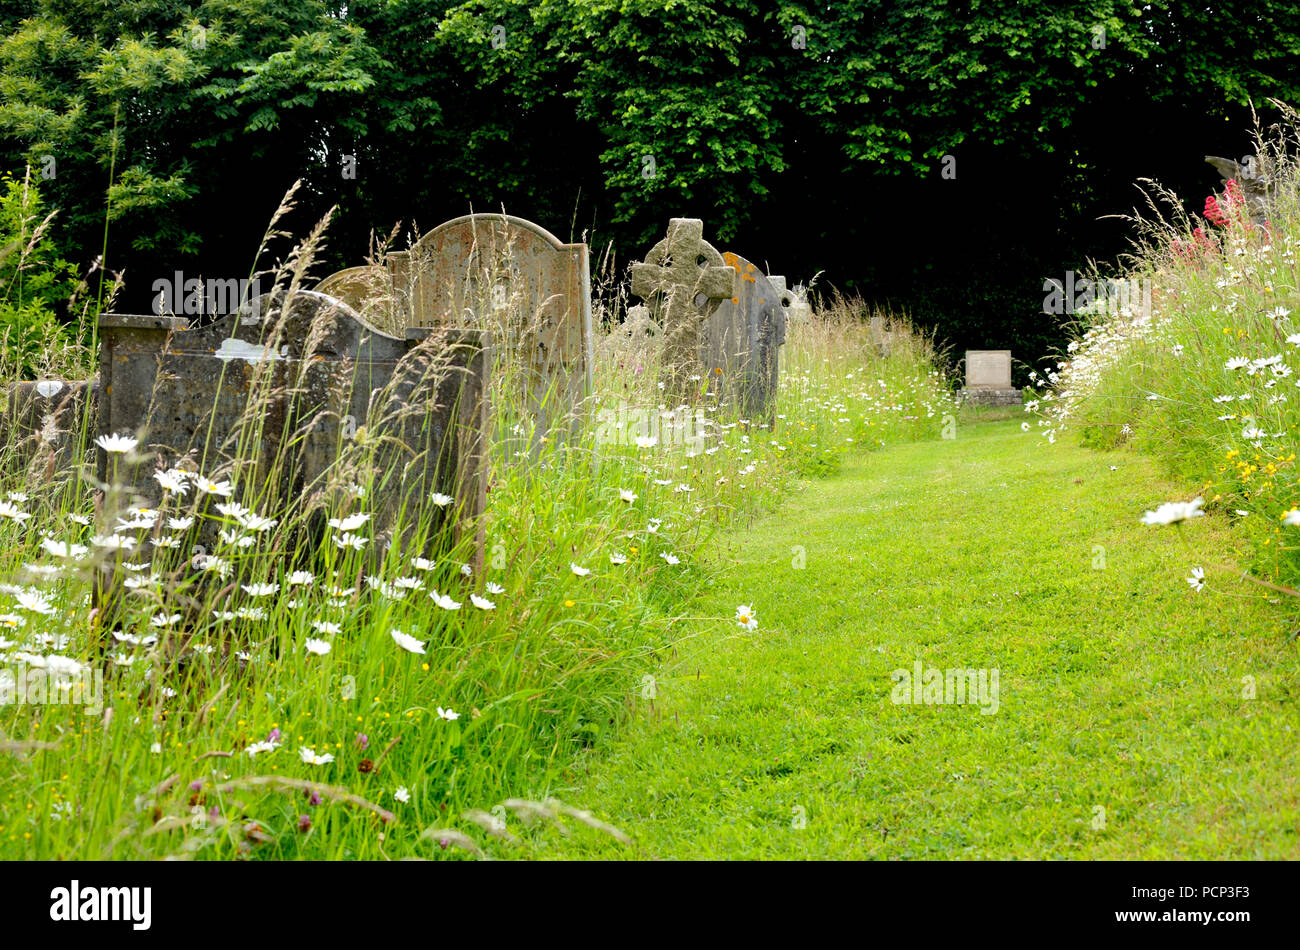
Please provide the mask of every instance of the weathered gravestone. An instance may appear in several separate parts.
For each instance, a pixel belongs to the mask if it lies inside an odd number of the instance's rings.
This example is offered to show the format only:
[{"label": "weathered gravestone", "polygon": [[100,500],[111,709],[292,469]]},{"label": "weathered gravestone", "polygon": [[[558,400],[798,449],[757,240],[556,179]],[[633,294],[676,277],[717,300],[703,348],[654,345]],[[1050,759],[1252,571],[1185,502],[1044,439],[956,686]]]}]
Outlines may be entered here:
[{"label": "weathered gravestone", "polygon": [[707,372],[710,390],[717,398],[734,402],[745,417],[762,417],[769,413],[777,391],[779,372],[779,348],[786,340],[786,313],[781,304],[781,293],[755,265],[733,252],[724,252],[722,261],[737,272],[736,292],[731,299],[723,300],[706,322],[700,358]]},{"label": "weathered gravestone", "polygon": [[719,252],[702,239],[703,225],[700,219],[672,218],[666,238],[654,245],[643,261],[632,266],[632,292],[646,301],[646,305],[662,329],[661,357],[666,393],[672,400],[686,400],[706,371],[702,358],[706,323],[724,301],[737,297],[739,280],[735,269],[727,265]]},{"label": "weathered gravestone", "polygon": [[82,461],[90,440],[92,425],[86,425],[87,399],[94,400],[95,380],[78,380],[47,379],[31,382],[19,382],[0,387],[0,451],[12,454],[4,461],[11,466],[24,466],[35,463],[41,467],[47,481],[53,478],[57,470],[65,470]]},{"label": "weathered gravestone", "polygon": [[1278,187],[1276,182],[1269,182],[1264,175],[1257,157],[1248,155],[1244,164],[1232,159],[1205,155],[1205,161],[1216,169],[1224,182],[1237,181],[1249,217],[1256,226],[1265,225],[1270,207],[1278,198]]},{"label": "weathered gravestone", "polygon": [[1003,406],[1016,405],[1023,402],[1023,395],[1020,389],[1011,386],[1011,352],[1007,350],[991,351],[966,351],[966,388],[962,390],[962,395],[967,402],[982,406]]},{"label": "weathered gravestone", "polygon": [[345,269],[330,275],[316,285],[314,290],[345,302],[371,326],[391,336],[404,338],[406,326],[406,310],[389,268],[378,265],[364,265]]},{"label": "weathered gravestone", "polygon": [[351,304],[379,312],[392,332],[409,327],[456,327],[485,329],[492,333],[494,359],[523,380],[528,408],[542,434],[576,422],[592,386],[593,356],[588,248],[584,243],[566,244],[540,226],[523,219],[502,214],[473,214],[447,221],[420,238],[408,251],[390,253],[386,259],[387,279],[372,268],[352,268],[326,278],[316,289],[332,288]]},{"label": "weathered gravestone", "polygon": [[[98,451],[100,481],[111,475],[148,507],[155,507],[161,491],[151,474],[189,459],[187,467],[211,478],[223,472],[239,489],[255,485],[271,510],[254,509],[267,516],[278,516],[281,505],[310,497],[328,483],[344,440],[362,431],[374,453],[363,458],[375,476],[365,507],[372,516],[376,549],[403,513],[408,527],[421,514],[432,519],[432,529],[459,541],[468,525],[475,526],[475,566],[481,570],[486,486],[482,453],[487,365],[481,332],[411,328],[402,340],[376,331],[340,300],[302,290],[289,298],[265,296],[205,327],[188,329],[184,318],[112,314],[101,315],[98,434],[141,432],[140,463]],[[432,492],[453,496],[454,504],[441,508],[428,504]]]}]

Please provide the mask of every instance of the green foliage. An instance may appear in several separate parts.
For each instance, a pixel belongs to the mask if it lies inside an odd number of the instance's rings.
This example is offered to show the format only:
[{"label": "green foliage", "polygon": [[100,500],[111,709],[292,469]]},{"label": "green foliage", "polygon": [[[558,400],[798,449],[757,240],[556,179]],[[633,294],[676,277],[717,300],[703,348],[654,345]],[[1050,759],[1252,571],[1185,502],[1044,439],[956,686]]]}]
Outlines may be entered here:
[{"label": "green foliage", "polygon": [[50,214],[46,214],[36,183],[29,175],[22,179],[0,174],[0,354],[0,369],[22,378],[37,375],[48,363],[49,355],[71,340],[56,317],[56,312],[66,305],[75,287],[74,269],[68,262],[58,257],[49,235]]}]

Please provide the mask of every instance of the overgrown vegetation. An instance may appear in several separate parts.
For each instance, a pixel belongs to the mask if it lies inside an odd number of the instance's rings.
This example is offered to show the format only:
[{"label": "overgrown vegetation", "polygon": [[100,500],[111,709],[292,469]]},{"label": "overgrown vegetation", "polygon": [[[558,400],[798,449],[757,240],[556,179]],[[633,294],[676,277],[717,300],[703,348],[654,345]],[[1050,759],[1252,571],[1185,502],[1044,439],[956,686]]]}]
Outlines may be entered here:
[{"label": "overgrown vegetation", "polygon": [[[521,459],[494,442],[484,571],[474,572],[467,546],[448,549],[429,519],[410,516],[387,533],[394,545],[381,553],[370,506],[383,481],[368,440],[340,441],[335,474],[301,498],[280,498],[251,476],[261,409],[275,393],[268,382],[251,389],[243,453],[221,467],[166,460],[157,477],[165,492],[161,509],[147,509],[85,471],[53,479],[10,446],[0,457],[0,686],[10,700],[36,681],[67,701],[102,675],[102,698],[87,705],[8,702],[0,710],[0,852],[10,857],[389,858],[473,853],[475,828],[496,831],[505,814],[598,821],[547,801],[578,751],[603,744],[624,717],[640,681],[689,630],[680,607],[706,576],[696,558],[710,535],[769,506],[802,475],[831,470],[846,450],[935,437],[953,403],[929,342],[896,320],[887,352],[867,339],[860,304],[845,301],[790,330],[781,391],[770,421],[740,419],[726,403],[702,397],[689,407],[661,406],[650,341],[621,333],[621,311],[602,314],[614,329],[599,351],[596,392],[582,425]],[[277,287],[303,286],[319,233],[285,257]],[[504,382],[495,393],[494,412],[521,420],[528,414]],[[128,438],[106,442],[113,465],[126,464],[140,447]],[[215,550],[193,547],[205,524],[221,532]],[[313,516],[333,519],[323,536],[302,529]],[[116,598],[92,597],[96,580]],[[281,332],[273,310],[265,333]]]},{"label": "overgrown vegetation", "polygon": [[1106,448],[1130,443],[1156,456],[1189,484],[1188,494],[1202,496],[1206,509],[1224,512],[1249,542],[1249,568],[1257,579],[1294,587],[1300,582],[1300,479],[1296,468],[1300,418],[1297,370],[1300,366],[1300,213],[1296,113],[1286,109],[1288,120],[1258,139],[1258,170],[1277,189],[1263,225],[1253,222],[1240,185],[1235,180],[1207,199],[1203,216],[1183,216],[1173,195],[1153,186],[1149,217],[1137,222],[1141,235],[1128,276],[1151,286],[1152,306],[1094,307],[1066,360],[1048,377],[1041,401],[1028,404],[1040,414],[1037,425],[1050,441],[1066,429],[1077,431],[1087,443]]}]

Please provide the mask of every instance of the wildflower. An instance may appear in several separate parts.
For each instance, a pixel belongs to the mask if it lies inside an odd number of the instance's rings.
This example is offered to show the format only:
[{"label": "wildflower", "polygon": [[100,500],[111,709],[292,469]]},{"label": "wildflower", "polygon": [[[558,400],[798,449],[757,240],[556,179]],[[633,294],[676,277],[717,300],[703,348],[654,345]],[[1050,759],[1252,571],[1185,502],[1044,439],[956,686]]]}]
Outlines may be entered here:
[{"label": "wildflower", "polygon": [[281,589],[279,583],[256,583],[252,584],[241,585],[241,589],[251,597],[260,597],[272,595],[276,593]]},{"label": "wildflower", "polygon": [[590,575],[591,571],[584,567],[580,566],[575,563],[571,562],[570,567],[572,573],[578,576],[586,576]]},{"label": "wildflower", "polygon": [[300,586],[309,585],[313,583],[315,579],[314,575],[310,572],[302,570],[292,572],[286,579],[286,583],[291,586]]},{"label": "wildflower", "polygon": [[1250,366],[1251,361],[1243,357],[1232,357],[1225,364],[1225,369],[1230,371],[1243,368]]},{"label": "wildflower", "polygon": [[323,656],[329,653],[331,649],[331,645],[328,641],[317,639],[309,638],[304,641],[304,648],[310,654]]},{"label": "wildflower", "polygon": [[182,614],[156,614],[149,620],[152,627],[162,628],[172,626],[180,622],[182,618]]},{"label": "wildflower", "polygon": [[182,518],[168,517],[167,524],[171,530],[180,531],[188,530],[194,523],[194,516],[187,516]]},{"label": "wildflower", "polygon": [[7,518],[15,522],[20,524],[31,517],[31,515],[21,510],[13,503],[6,501],[0,501],[0,518]]},{"label": "wildflower", "polygon": [[616,552],[610,554],[609,560],[612,565],[621,565],[627,563],[628,559],[627,556]]},{"label": "wildflower", "polygon": [[1190,576],[1185,579],[1195,592],[1200,592],[1204,586],[1204,572],[1202,568],[1198,567],[1192,569]]},{"label": "wildflower", "polygon": [[467,563],[461,564],[460,573],[466,577],[471,577],[473,572],[472,566]]},{"label": "wildflower", "polygon": [[179,495],[183,495],[188,491],[188,487],[184,472],[173,469],[165,471],[157,471],[153,473],[153,477],[164,490]]},{"label": "wildflower", "polygon": [[409,802],[410,798],[409,792],[405,786],[399,786],[398,788],[393,794],[394,799],[403,804]]},{"label": "wildflower", "polygon": [[625,489],[621,489],[619,493],[621,500],[628,503],[634,502],[637,498],[637,494],[630,490]]},{"label": "wildflower", "polygon": [[44,615],[50,615],[56,613],[55,609],[50,603],[45,596],[35,591],[20,590],[15,595],[18,609],[25,610]]},{"label": "wildflower", "polygon": [[311,626],[320,633],[331,636],[336,635],[341,632],[341,624],[317,620],[312,622]]},{"label": "wildflower", "polygon": [[1149,525],[1160,525],[1175,524],[1193,518],[1203,516],[1204,512],[1198,510],[1203,503],[1203,499],[1199,497],[1190,502],[1172,502],[1163,504],[1154,511],[1145,512],[1140,522]]},{"label": "wildflower", "polygon": [[252,757],[262,753],[271,752],[278,748],[280,744],[276,741],[269,740],[252,743],[244,750],[248,756]]},{"label": "wildflower", "polygon": [[425,642],[419,640],[399,630],[393,629],[390,633],[391,637],[398,646],[409,652],[417,654],[425,654]]},{"label": "wildflower", "polygon": [[486,585],[487,592],[494,595],[501,595],[505,593],[505,588],[500,584],[493,582],[488,582]]},{"label": "wildflower", "polygon": [[446,507],[455,501],[454,497],[441,493],[435,491],[430,494],[430,501],[435,505],[441,507]]},{"label": "wildflower", "polygon": [[89,549],[85,546],[57,541],[47,537],[41,541],[41,547],[54,557],[63,558],[80,558],[85,556]]},{"label": "wildflower", "polygon": [[105,452],[111,454],[124,454],[133,450],[138,444],[138,439],[124,434],[113,434],[115,435],[99,436],[94,443]]},{"label": "wildflower", "polygon": [[436,566],[434,561],[426,559],[422,557],[417,557],[413,560],[412,564],[415,569],[422,571],[432,571]]},{"label": "wildflower", "polygon": [[476,607],[483,610],[491,610],[495,609],[495,604],[491,601],[477,595],[471,593],[470,598],[471,603]]},{"label": "wildflower", "polygon": [[333,543],[341,549],[345,549],[350,548],[354,550],[360,551],[363,546],[368,543],[368,539],[351,533],[345,533],[340,537],[333,538]]},{"label": "wildflower", "polygon": [[358,513],[342,519],[333,518],[328,521],[329,527],[347,533],[353,532],[365,524],[370,518],[369,514],[362,513]]},{"label": "wildflower", "polygon": [[136,542],[134,538],[109,535],[92,537],[89,543],[95,547],[109,551],[121,550],[128,551],[134,549]]},{"label": "wildflower", "polygon": [[440,594],[435,590],[430,592],[430,597],[436,605],[443,609],[451,611],[460,609],[462,604],[451,599],[448,595]]},{"label": "wildflower", "polygon": [[661,552],[659,556],[670,566],[674,566],[680,563],[680,559],[671,553]]},{"label": "wildflower", "polygon": [[299,817],[297,824],[297,828],[300,833],[304,833],[309,832],[312,826],[312,822],[309,816],[304,814]]},{"label": "wildflower", "polygon": [[741,605],[737,607],[735,618],[738,625],[743,628],[748,630],[752,630],[756,629],[758,625],[755,614],[751,606],[747,605]]},{"label": "wildflower", "polygon": [[1291,509],[1282,516],[1282,521],[1284,525],[1291,526],[1300,526],[1300,509]]},{"label": "wildflower", "polygon": [[437,716],[442,719],[449,721],[453,721],[459,718],[459,714],[450,709],[444,709],[441,707],[437,707]]},{"label": "wildflower", "polygon": [[233,494],[233,488],[229,481],[216,481],[200,476],[194,476],[194,484],[197,490],[201,493],[214,495],[222,497],[228,497]]},{"label": "wildflower", "polygon": [[319,754],[312,749],[304,746],[299,749],[300,760],[305,764],[320,765],[328,764],[334,761],[334,757],[331,753]]}]

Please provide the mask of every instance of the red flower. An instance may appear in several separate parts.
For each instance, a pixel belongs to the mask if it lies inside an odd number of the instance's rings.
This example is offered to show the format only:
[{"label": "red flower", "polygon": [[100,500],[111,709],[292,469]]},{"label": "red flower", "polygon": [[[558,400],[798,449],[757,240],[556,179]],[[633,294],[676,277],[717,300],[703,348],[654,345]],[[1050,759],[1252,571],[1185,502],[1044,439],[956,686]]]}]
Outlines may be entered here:
[{"label": "red flower", "polygon": [[1221,226],[1228,224],[1228,217],[1220,208],[1217,199],[1213,194],[1206,198],[1204,209],[1204,215],[1211,223]]}]

